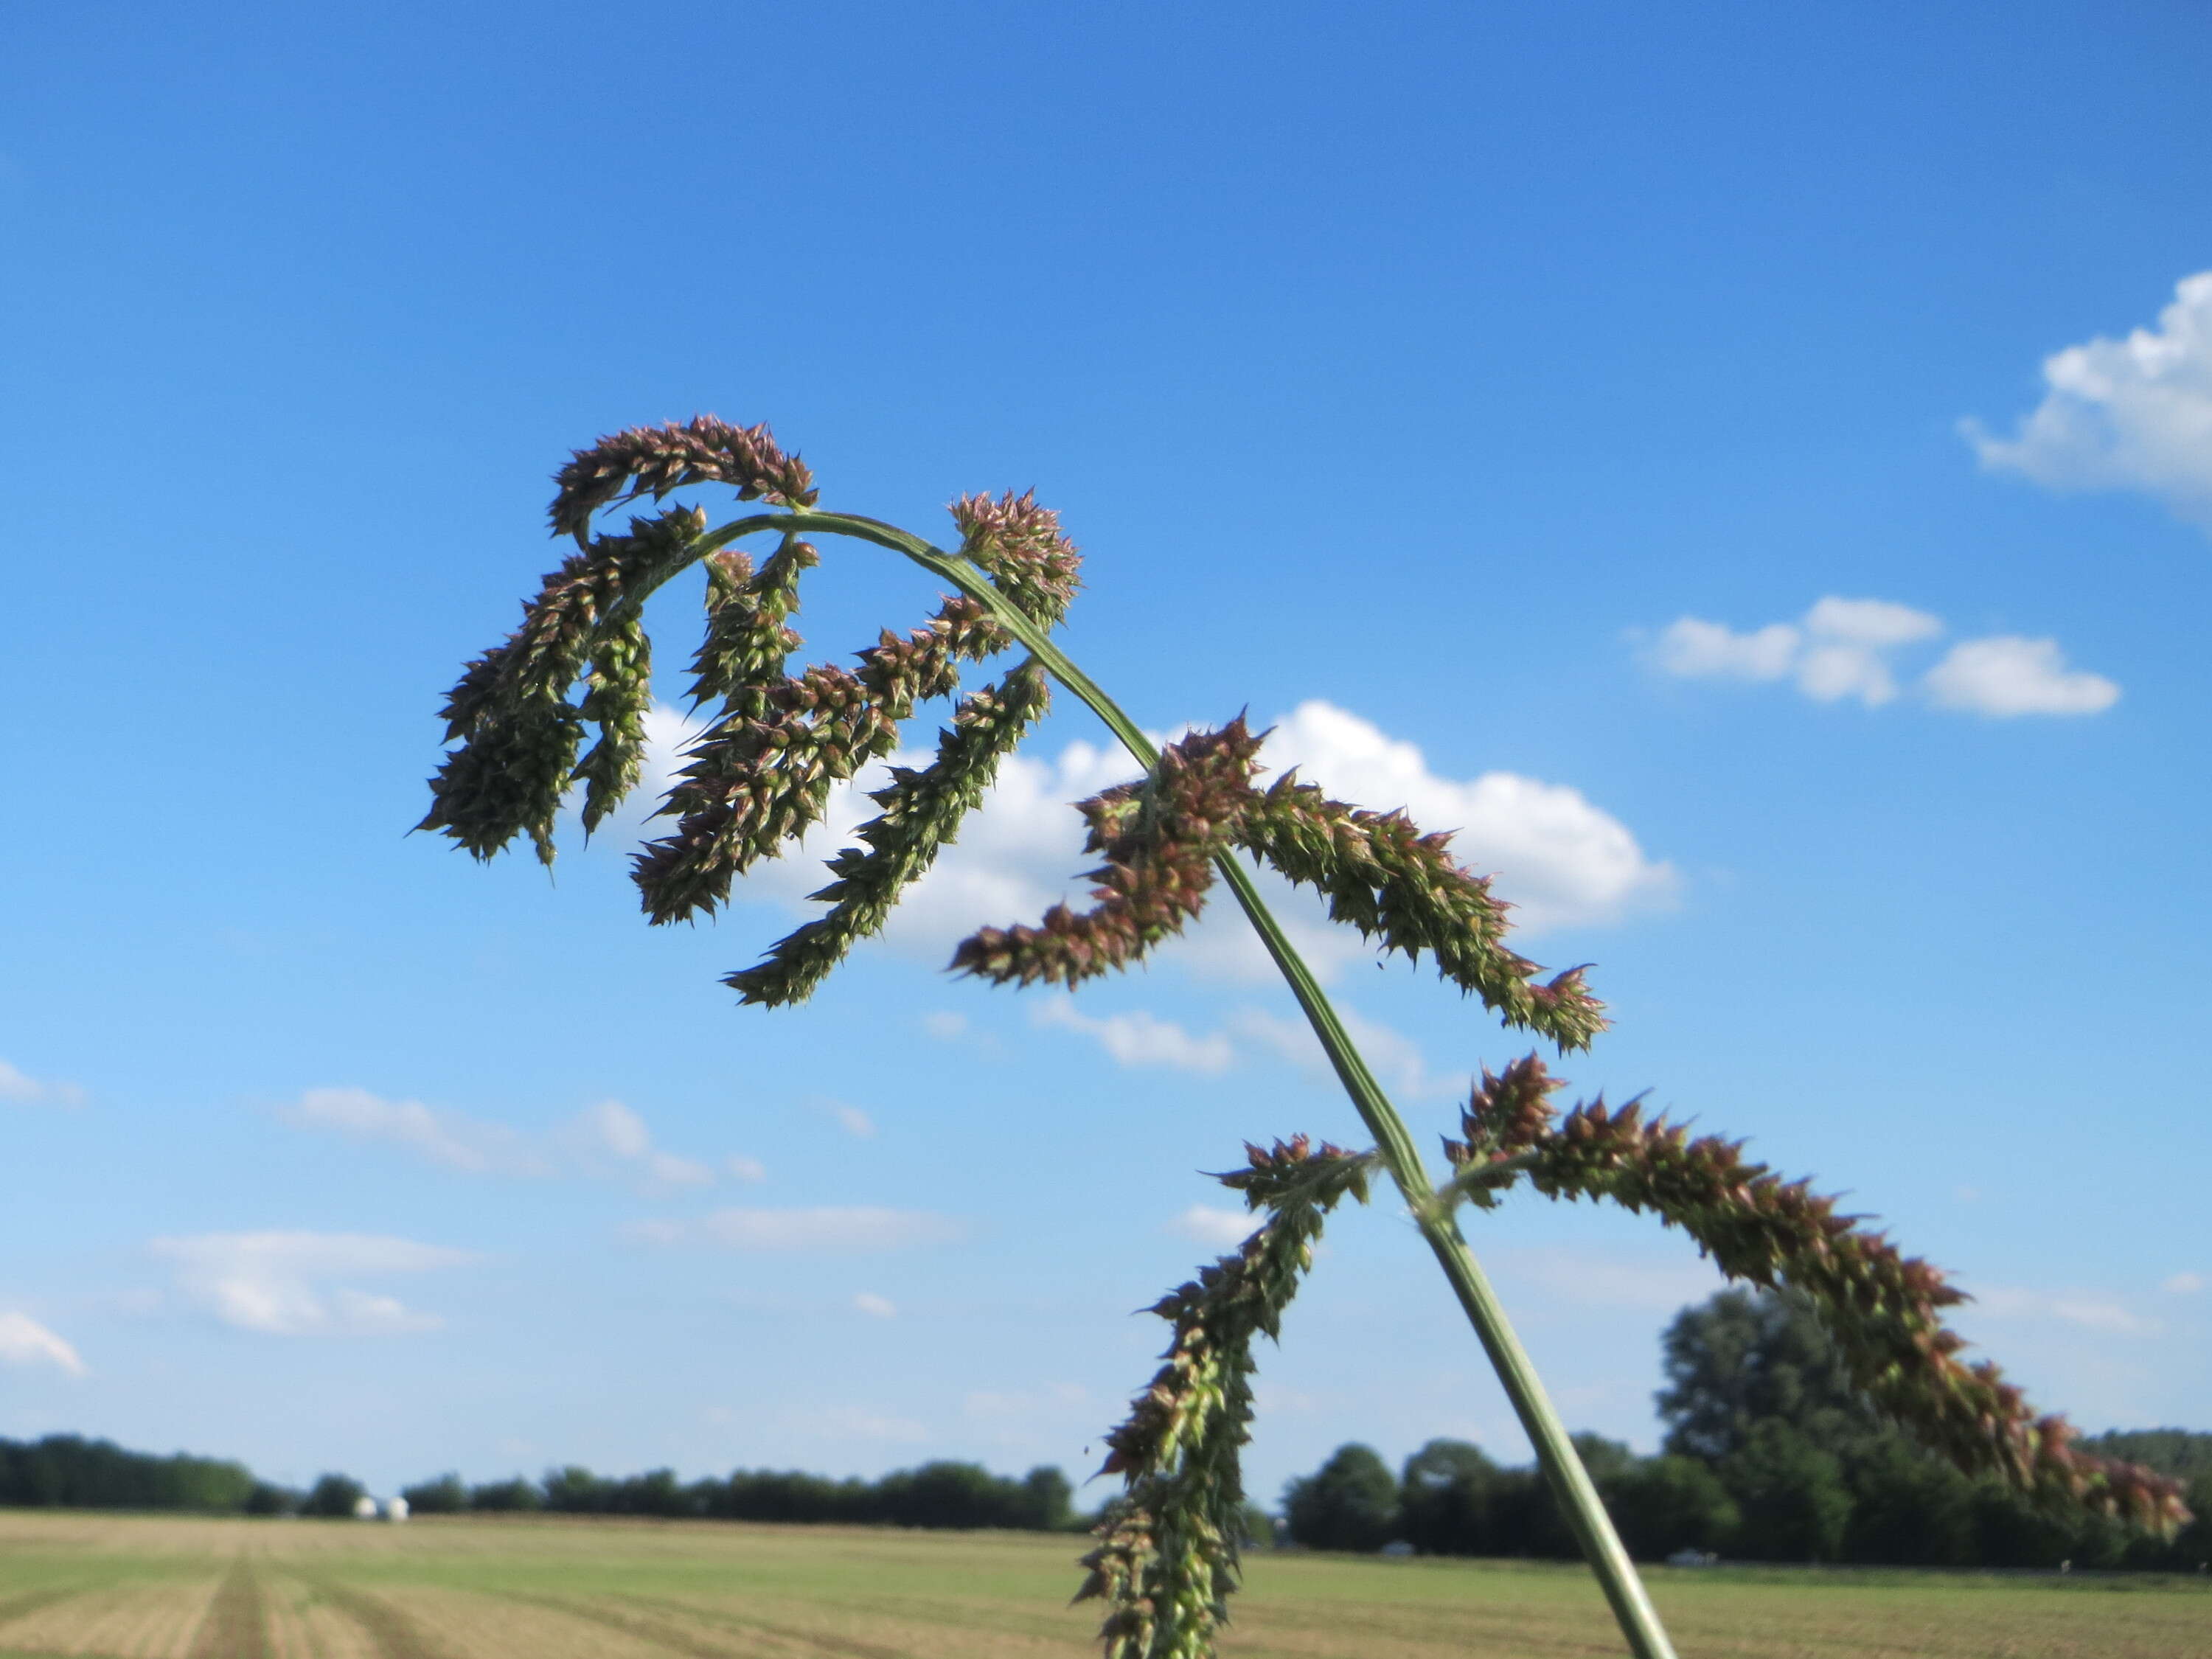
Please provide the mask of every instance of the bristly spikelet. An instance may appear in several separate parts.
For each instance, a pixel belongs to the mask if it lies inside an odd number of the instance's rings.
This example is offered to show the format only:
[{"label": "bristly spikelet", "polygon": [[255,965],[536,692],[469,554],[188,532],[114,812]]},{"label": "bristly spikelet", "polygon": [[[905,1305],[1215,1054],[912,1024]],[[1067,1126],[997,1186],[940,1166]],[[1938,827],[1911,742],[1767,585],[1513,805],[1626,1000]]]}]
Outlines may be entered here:
[{"label": "bristly spikelet", "polygon": [[1033,490],[1017,497],[1010,491],[997,499],[976,494],[958,498],[949,508],[963,537],[961,553],[983,568],[996,586],[1023,611],[1048,628],[1063,619],[1079,584],[1079,553],[1061,531],[1057,514],[1036,503]]},{"label": "bristly spikelet", "polygon": [[[981,659],[1010,643],[1011,636],[969,597],[955,593],[925,626],[902,637],[888,633],[860,654],[860,672],[816,664],[794,678],[771,678],[730,685],[720,717],[689,748],[689,759],[669,790],[661,814],[679,817],[678,830],[634,854],[632,873],[647,914],[658,925],[711,913],[727,899],[733,879],[821,821],[832,787],[896,749],[900,722],[911,715],[915,702],[957,690],[960,659]],[[720,659],[716,673],[743,659],[765,671],[775,658],[781,623],[763,647],[745,657],[735,650]]]},{"label": "bristly spikelet", "polygon": [[979,805],[1002,762],[1048,704],[1048,683],[1042,669],[1031,661],[1016,669],[1002,683],[965,697],[940,738],[936,758],[927,769],[895,768],[890,784],[870,797],[884,811],[855,831],[866,848],[847,848],[829,862],[835,881],[811,896],[834,907],[778,942],[758,965],[726,976],[725,982],[741,992],[743,1002],[778,1006],[805,1000],[857,942],[879,931],[904,887],[927,872],[941,847],[951,842],[964,815]]},{"label": "bristly spikelet", "polygon": [[1238,1459],[1254,1413],[1250,1384],[1257,1340],[1279,1336],[1281,1313],[1295,1295],[1328,1211],[1347,1195],[1364,1202],[1374,1158],[1298,1138],[1267,1150],[1248,1146],[1248,1168],[1219,1176],[1269,1216],[1234,1254],[1223,1256],[1151,1310],[1175,1328],[1162,1366],[1125,1421],[1107,1436],[1109,1451],[1100,1473],[1124,1475],[1126,1492],[1108,1508],[1096,1534],[1100,1542],[1080,1563],[1090,1571],[1075,1600],[1103,1599],[1108,1610],[1099,1632],[1108,1659],[1209,1659],[1237,1579],[1243,1488]]},{"label": "bristly spikelet", "polygon": [[1580,968],[1569,969],[1544,984],[1534,983],[1537,966],[1504,945],[1507,907],[1491,895],[1488,880],[1465,870],[1448,854],[1449,834],[1423,835],[1401,811],[1375,812],[1325,798],[1317,787],[1299,782],[1294,769],[1276,781],[1243,822],[1243,842],[1253,853],[1296,884],[1313,887],[1327,898],[1332,919],[1355,926],[1363,935],[1417,962],[1425,950],[1434,957],[1440,975],[1480,999],[1510,1024],[1540,1031],[1565,1049],[1583,1048],[1604,1026],[1603,1006],[1584,988]]},{"label": "bristly spikelet", "polygon": [[1079,805],[1089,826],[1085,851],[1103,856],[1105,862],[1090,873],[1097,905],[1083,913],[1055,904],[1037,927],[984,927],[957,947],[951,968],[998,982],[1073,984],[1130,964],[1200,913],[1215,872],[1212,860],[1233,839],[1241,814],[1255,797],[1249,782],[1260,743],[1240,717],[1215,732],[1195,732],[1163,751],[1158,769],[1146,781],[1110,789]]},{"label": "bristly spikelet", "polygon": [[1503,946],[1505,905],[1490,896],[1487,881],[1461,868],[1445,851],[1448,836],[1423,836],[1401,812],[1373,813],[1329,799],[1289,772],[1263,793],[1251,785],[1261,741],[1240,718],[1215,732],[1194,732],[1165,750],[1152,778],[1103,792],[1079,805],[1090,828],[1085,848],[1107,860],[1091,873],[1097,905],[1085,913],[1055,905],[1036,927],[984,927],[957,947],[952,968],[999,982],[1072,984],[1131,964],[1199,914],[1213,878],[1213,858],[1240,845],[1285,876],[1325,894],[1333,916],[1413,959],[1431,951],[1443,973],[1511,1023],[1540,1031],[1566,1049],[1584,1047],[1604,1025],[1602,1005],[1589,994],[1578,967],[1538,984],[1536,965]]},{"label": "bristly spikelet", "polygon": [[2178,1484],[2137,1466],[2097,1459],[2073,1449],[2074,1431],[2060,1419],[2038,1416],[1992,1364],[1967,1365],[1954,1357],[1966,1344],[1942,1324],[1939,1311],[1966,1298],[1927,1261],[1905,1256],[1881,1232],[1863,1228],[1804,1181],[1787,1182],[1742,1154],[1742,1143],[1711,1135],[1691,1140],[1685,1127],[1658,1117],[1646,1122],[1636,1101],[1610,1110],[1601,1099],[1577,1106],[1555,1124],[1544,1097],[1555,1086],[1533,1054],[1479,1089],[1466,1121],[1468,1141],[1447,1144],[1455,1161],[1467,1166],[1533,1154],[1528,1178],[1547,1197],[1607,1199],[1683,1228],[1729,1277],[1805,1294],[1834,1338],[1855,1382],[1879,1410],[1971,1475],[1992,1475],[2053,1504],[2087,1505],[2153,1533],[2170,1533],[2188,1519]]},{"label": "bristly spikelet", "polygon": [[[629,535],[600,537],[543,579],[538,596],[525,605],[523,623],[506,641],[470,663],[443,708],[448,740],[459,742],[430,783],[434,805],[416,828],[441,830],[481,860],[489,858],[520,833],[528,832],[543,862],[553,862],[553,830],[566,787],[580,775],[592,786],[587,814],[595,824],[635,778],[632,728],[649,686],[642,668],[646,647],[635,618],[645,597],[687,561],[705,520],[696,510],[674,509],[652,519],[633,519]],[[602,664],[605,694],[580,709],[567,700],[586,664]],[[586,774],[578,773],[576,757],[586,719],[600,721],[604,736]]]},{"label": "bristly spikelet", "polygon": [[598,723],[602,736],[577,768],[574,777],[587,786],[581,820],[587,835],[593,831],[636,785],[641,775],[645,743],[644,718],[651,705],[651,658],[649,640],[635,617],[629,617],[607,633],[594,649],[587,691],[579,711],[584,720]]},{"label": "bristly spikelet", "polygon": [[764,711],[764,688],[784,677],[789,655],[803,641],[787,623],[799,609],[799,578],[819,562],[816,548],[800,538],[787,536],[757,574],[744,553],[725,550],[707,558],[707,632],[692,663],[694,707],[717,698],[735,701],[732,705],[755,719]]},{"label": "bristly spikelet", "polygon": [[556,477],[556,494],[549,513],[554,532],[584,538],[594,512],[625,495],[650,494],[657,501],[672,490],[695,483],[714,482],[732,485],[741,500],[763,499],[778,506],[810,507],[819,499],[811,473],[800,459],[779,449],[766,423],[750,428],[736,428],[711,416],[698,416],[687,423],[632,428],[603,437],[588,449],[577,450]]},{"label": "bristly spikelet", "polygon": [[[1444,1139],[1443,1149],[1449,1162],[1460,1170],[1474,1172],[1505,1161],[1530,1148],[1548,1128],[1557,1115],[1548,1099],[1564,1083],[1550,1076],[1540,1058],[1533,1054],[1508,1064],[1501,1075],[1486,1067],[1473,1087],[1461,1121],[1463,1139]],[[1480,1208],[1495,1207],[1498,1188],[1470,1180],[1458,1190]]]}]

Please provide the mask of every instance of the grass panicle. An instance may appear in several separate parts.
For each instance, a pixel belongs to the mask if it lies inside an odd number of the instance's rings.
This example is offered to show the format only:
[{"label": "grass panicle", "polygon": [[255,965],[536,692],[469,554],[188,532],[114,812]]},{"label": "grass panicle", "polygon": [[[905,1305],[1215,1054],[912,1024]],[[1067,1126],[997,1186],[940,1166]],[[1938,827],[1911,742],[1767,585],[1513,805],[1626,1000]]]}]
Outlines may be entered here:
[{"label": "grass panicle", "polygon": [[1200,914],[1215,874],[1213,860],[1233,841],[1237,823],[1253,796],[1249,782],[1260,743],[1240,718],[1218,731],[1194,732],[1165,750],[1150,778],[1106,791],[1079,805],[1088,827],[1085,850],[1106,860],[1088,874],[1097,903],[1085,912],[1055,904],[1037,927],[986,927],[961,943],[951,959],[952,969],[998,982],[1073,984],[1130,965]]},{"label": "grass panicle", "polygon": [[[733,879],[821,823],[833,787],[891,753],[916,703],[957,690],[960,659],[981,660],[1010,645],[1012,638],[969,596],[954,594],[924,627],[901,637],[888,631],[859,655],[859,672],[817,663],[794,678],[768,674],[774,646],[750,655],[763,678],[729,684],[722,714],[688,749],[688,758],[668,792],[661,814],[679,818],[675,832],[647,844],[633,859],[633,876],[649,917],[661,924],[709,914],[727,900]],[[740,659],[733,652],[719,660],[725,665]]]},{"label": "grass panicle", "polygon": [[817,548],[797,536],[787,536],[757,573],[744,551],[725,549],[704,559],[707,574],[707,629],[693,662],[692,703],[696,708],[719,698],[754,719],[764,713],[763,688],[784,678],[789,656],[804,641],[788,623],[799,610],[799,579],[819,562]]},{"label": "grass panicle", "polygon": [[[1550,976],[1507,945],[1510,906],[1405,813],[1339,802],[1291,772],[1258,787],[1261,741],[1242,718],[1160,749],[1052,638],[1080,585],[1080,554],[1034,493],[960,495],[949,508],[960,540],[951,553],[885,522],[820,509],[811,472],[769,431],[705,416],[607,435],[561,467],[550,522],[580,550],[544,578],[511,635],[468,664],[443,706],[447,744],[422,823],[485,860],[525,835],[549,864],[563,799],[580,783],[587,834],[640,782],[653,685],[642,605],[671,576],[703,562],[707,620],[690,670],[695,707],[715,707],[661,805],[676,826],[632,855],[642,908],[655,924],[712,915],[758,860],[780,856],[825,818],[834,787],[897,752],[902,727],[924,703],[958,694],[962,668],[1023,646],[1028,657],[1000,681],[957,702],[927,766],[896,767],[815,898],[828,907],[726,981],[748,1005],[803,1001],[927,872],[1043,713],[1054,680],[1097,713],[1146,773],[1083,802],[1092,907],[1054,906],[1036,926],[983,927],[957,946],[952,969],[999,983],[1074,985],[1136,963],[1200,915],[1216,880],[1226,883],[1285,978],[1378,1150],[1278,1143],[1223,1179],[1266,1217],[1244,1243],[1156,1305],[1175,1332],[1160,1370],[1110,1439],[1106,1469],[1126,1480],[1089,1556],[1083,1596],[1103,1599],[1108,1659],[1205,1659],[1234,1586],[1255,1340],[1274,1336],[1331,1208],[1385,1170],[1484,1345],[1637,1659],[1673,1659],[1668,1638],[1559,1418],[1454,1218],[1462,1200],[1487,1209],[1522,1178],[1546,1197],[1607,1199],[1685,1228],[1731,1277],[1802,1291],[1824,1312],[1861,1386],[1887,1414],[1966,1468],[2158,1532],[2187,1518],[2173,1484],[2136,1467],[2087,1457],[2063,1419],[2037,1416],[1991,1364],[1966,1365],[1939,1313],[1962,1298],[1936,1271],[1743,1155],[1741,1146],[1597,1101],[1558,1114],[1555,1080],[1534,1055],[1480,1076],[1446,1154],[1455,1172],[1441,1191],[1324,991],[1262,900],[1240,852],[1309,890],[1383,951],[1421,960],[1503,1019],[1568,1051],[1586,1048],[1607,1022],[1578,966]],[[881,633],[851,669],[823,662],[792,672],[800,586],[823,533],[898,551],[955,590],[921,629]],[[709,528],[701,509],[673,506],[612,536],[591,531],[601,509],[707,483],[775,508]],[[756,533],[781,538],[760,566],[732,544]]]},{"label": "grass panicle", "polygon": [[1062,532],[1057,514],[1036,503],[1033,490],[1017,497],[1010,490],[998,498],[973,494],[958,498],[949,509],[962,536],[960,552],[986,572],[1001,592],[1031,619],[1049,628],[1061,622],[1079,585],[1080,556],[1076,547]]},{"label": "grass panicle", "polygon": [[1219,1177],[1267,1217],[1234,1253],[1222,1256],[1149,1310],[1170,1322],[1174,1332],[1161,1367],[1124,1422],[1106,1437],[1109,1451],[1100,1473],[1121,1474],[1126,1490],[1107,1510],[1095,1534],[1100,1542],[1081,1562],[1089,1573],[1075,1600],[1102,1599],[1108,1608],[1099,1632],[1108,1659],[1207,1659],[1237,1583],[1243,1495],[1239,1463],[1253,1414],[1254,1350],[1259,1338],[1279,1339],[1281,1315],[1298,1288],[1328,1212],[1346,1196],[1365,1202],[1374,1157],[1299,1138],[1264,1149],[1248,1146],[1248,1168]]},{"label": "grass panicle", "polygon": [[953,841],[961,819],[980,804],[1004,759],[1048,706],[1048,682],[1038,665],[1026,661],[996,685],[965,696],[940,738],[935,759],[925,769],[894,768],[890,784],[870,797],[884,811],[854,832],[863,846],[846,848],[829,861],[834,881],[811,896],[833,908],[776,942],[759,964],[725,977],[745,1003],[780,1006],[805,1000],[857,942],[880,931],[902,890],[928,870],[941,847]]},{"label": "grass panicle", "polygon": [[1838,1201],[1743,1156],[1743,1143],[1712,1134],[1692,1139],[1686,1125],[1644,1116],[1638,1101],[1608,1109],[1601,1097],[1557,1117],[1547,1098],[1559,1085],[1533,1054],[1478,1084],[1463,1118],[1464,1140],[1447,1144],[1453,1161],[1473,1170],[1511,1162],[1545,1197],[1610,1200],[1683,1229],[1729,1277],[1804,1295],[1833,1335],[1856,1384],[1880,1411],[1970,1475],[1990,1475],[2050,1503],[2091,1508],[2151,1533],[2169,1535],[2189,1520],[2179,1484],[2136,1465],[2097,1458],[2075,1449],[2076,1431],[2061,1418],[2037,1414],[1994,1364],[1961,1362],[1965,1340],[1943,1324],[1940,1310],[1969,1299],[1926,1261],[1905,1255],[1886,1236],[1837,1211]]},{"label": "grass panicle", "polygon": [[[503,642],[468,664],[441,710],[452,750],[430,782],[432,808],[416,828],[444,832],[479,860],[489,859],[521,834],[528,834],[542,863],[554,862],[553,833],[568,787],[580,777],[587,785],[586,823],[595,826],[636,781],[643,710],[650,694],[649,648],[636,617],[644,597],[690,560],[706,521],[697,510],[678,508],[649,519],[633,519],[629,535],[598,537],[542,579],[538,596],[525,605],[523,623]],[[601,741],[580,772],[576,763],[586,720],[601,724]],[[569,701],[570,690],[589,666],[594,681],[580,708]]]},{"label": "grass panicle", "polygon": [[810,471],[795,454],[787,455],[777,446],[767,424],[736,428],[712,416],[700,416],[685,423],[630,428],[603,437],[589,448],[578,450],[556,475],[556,493],[549,514],[553,532],[585,540],[592,517],[605,506],[646,494],[659,501],[675,489],[698,483],[718,483],[734,487],[739,499],[798,507],[811,507],[819,497]]}]

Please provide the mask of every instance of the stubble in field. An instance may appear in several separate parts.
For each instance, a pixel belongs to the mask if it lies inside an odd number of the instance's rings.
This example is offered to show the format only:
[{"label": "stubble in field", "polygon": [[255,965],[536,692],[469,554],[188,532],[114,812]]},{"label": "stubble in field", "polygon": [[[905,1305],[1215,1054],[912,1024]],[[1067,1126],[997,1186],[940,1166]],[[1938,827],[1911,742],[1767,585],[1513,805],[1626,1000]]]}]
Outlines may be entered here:
[{"label": "stubble in field", "polygon": [[[1091,1659],[1094,1611],[1066,1607],[1079,1542],[1073,1537],[560,1519],[418,1521],[408,1526],[46,1515],[0,1513],[0,1659]],[[2185,1580],[2053,1581],[1970,1575],[1659,1571],[1653,1590],[1685,1656],[1709,1659],[2212,1659],[2212,1586]],[[1225,1659],[1587,1659],[1619,1652],[1619,1636],[1589,1575],[1576,1566],[1260,1554],[1224,1648]]]}]

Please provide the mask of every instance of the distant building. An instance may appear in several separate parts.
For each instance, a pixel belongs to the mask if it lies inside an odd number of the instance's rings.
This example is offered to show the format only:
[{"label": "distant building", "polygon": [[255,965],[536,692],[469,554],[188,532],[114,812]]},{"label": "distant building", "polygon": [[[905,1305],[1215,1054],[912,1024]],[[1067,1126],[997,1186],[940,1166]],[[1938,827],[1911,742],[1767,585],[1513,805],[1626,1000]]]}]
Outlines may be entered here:
[{"label": "distant building", "polygon": [[1715,1565],[1718,1559],[1716,1553],[1685,1547],[1667,1557],[1668,1565],[1680,1567],[1700,1567]]}]

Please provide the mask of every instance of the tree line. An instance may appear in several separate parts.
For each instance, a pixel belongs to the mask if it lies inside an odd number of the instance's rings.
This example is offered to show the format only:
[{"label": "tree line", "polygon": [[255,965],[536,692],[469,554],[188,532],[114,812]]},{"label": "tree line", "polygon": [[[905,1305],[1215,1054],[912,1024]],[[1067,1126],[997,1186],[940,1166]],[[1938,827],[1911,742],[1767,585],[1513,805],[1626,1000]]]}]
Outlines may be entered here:
[{"label": "tree line", "polygon": [[[1070,1484],[1059,1468],[1042,1465],[1019,1479],[995,1474],[976,1464],[941,1460],[867,1480],[758,1469],[685,1482],[668,1468],[624,1477],[604,1477],[574,1464],[548,1472],[541,1481],[519,1477],[471,1486],[451,1473],[403,1490],[414,1513],[549,1511],[577,1514],[889,1525],[921,1528],[1052,1530],[1074,1526]],[[0,1506],[351,1517],[367,1488],[343,1473],[325,1473],[304,1492],[258,1480],[243,1463],[178,1454],[166,1456],[128,1450],[106,1441],[59,1434],[27,1443],[0,1439]]]},{"label": "tree line", "polygon": [[[2200,1569],[2212,1558],[2212,1434],[2170,1430],[2106,1433],[2084,1443],[2104,1455],[2144,1463],[2185,1481],[2196,1521],[2170,1543],[2141,1536],[2094,1515],[2054,1515],[1993,1482],[1972,1480],[1880,1420],[1856,1391],[1818,1319],[1789,1296],[1729,1291],[1678,1315],[1663,1337],[1666,1386],[1657,1401],[1667,1432],[1660,1454],[1647,1458],[1596,1434],[1573,1437],[1626,1546],[1639,1559],[1662,1559],[1686,1550],[1736,1559],[1968,1567]],[[1395,1476],[1370,1448],[1349,1444],[1285,1492],[1285,1524],[1292,1540],[1316,1548],[1373,1551],[1395,1541],[1424,1554],[1576,1558],[1580,1551],[1536,1468],[1503,1467],[1467,1442],[1437,1438],[1419,1448]]]},{"label": "tree line", "polygon": [[1039,1466],[1020,1479],[997,1475],[974,1463],[939,1461],[886,1474],[873,1481],[790,1471],[747,1470],[685,1482],[667,1468],[622,1478],[603,1477],[576,1465],[550,1471],[537,1482],[520,1477],[470,1486],[452,1473],[402,1490],[413,1512],[422,1514],[528,1511],[793,1522],[835,1522],[942,1528],[1060,1529],[1073,1525],[1070,1483],[1057,1467]]}]

